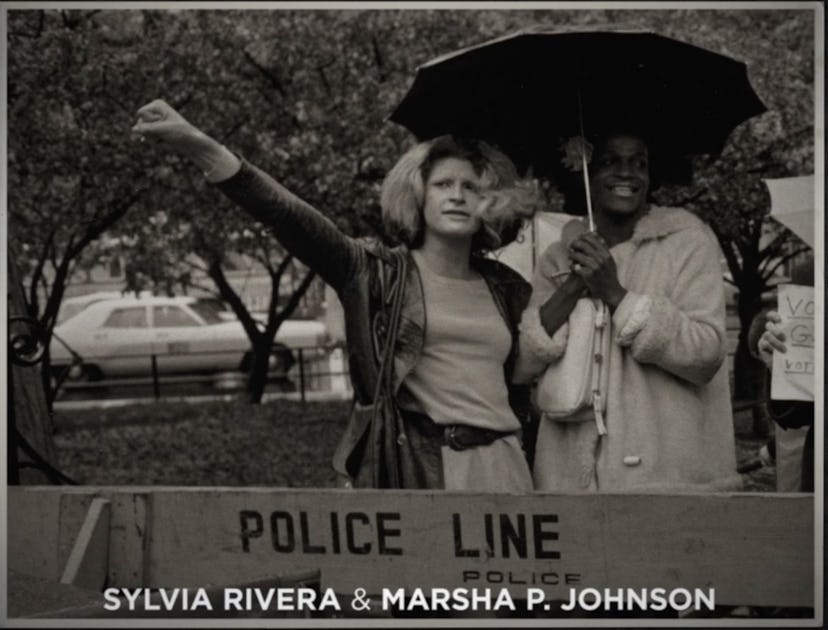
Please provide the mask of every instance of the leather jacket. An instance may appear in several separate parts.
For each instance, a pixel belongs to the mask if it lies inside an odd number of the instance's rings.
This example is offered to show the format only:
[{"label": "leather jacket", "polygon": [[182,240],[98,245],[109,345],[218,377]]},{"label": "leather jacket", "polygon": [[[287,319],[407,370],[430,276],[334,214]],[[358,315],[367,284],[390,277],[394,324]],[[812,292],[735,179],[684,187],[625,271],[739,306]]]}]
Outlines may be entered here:
[{"label": "leather jacket", "polygon": [[[350,372],[356,402],[334,456],[334,468],[360,486],[422,488],[443,488],[440,440],[414,432],[399,412],[400,385],[419,360],[425,337],[425,309],[422,286],[416,265],[405,245],[392,248],[378,242],[354,239],[342,233],[331,220],[289,191],[258,168],[243,160],[241,168],[233,177],[216,184],[220,190],[258,220],[273,229],[275,236],[286,249],[314,271],[336,291],[343,306]],[[532,288],[519,274],[500,262],[480,256],[473,256],[472,265],[486,281],[498,309],[512,335],[512,349],[504,367],[504,377],[509,387],[509,403],[523,424],[529,422],[531,407],[528,386],[510,384],[517,351],[518,325]],[[393,328],[390,376],[384,382],[380,373],[389,327]],[[395,295],[399,306],[393,319]]]}]

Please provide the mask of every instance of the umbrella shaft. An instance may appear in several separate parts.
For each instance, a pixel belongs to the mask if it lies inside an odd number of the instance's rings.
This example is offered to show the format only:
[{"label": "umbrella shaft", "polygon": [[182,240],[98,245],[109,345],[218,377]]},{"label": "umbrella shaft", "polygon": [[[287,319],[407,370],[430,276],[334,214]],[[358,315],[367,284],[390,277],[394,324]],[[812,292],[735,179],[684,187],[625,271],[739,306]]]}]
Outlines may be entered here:
[{"label": "umbrella shaft", "polygon": [[585,139],[582,132],[581,136],[582,148],[581,152],[582,168],[584,183],[584,187],[586,199],[588,217],[589,231],[595,231],[595,227],[591,199],[589,180],[588,165],[585,153]]},{"label": "umbrella shaft", "polygon": [[586,200],[588,217],[588,226],[590,231],[595,231],[595,227],[592,208],[589,181],[588,162],[586,156],[586,139],[584,131],[584,122],[582,102],[581,89],[579,84],[577,91],[578,117],[581,145],[580,150]]}]

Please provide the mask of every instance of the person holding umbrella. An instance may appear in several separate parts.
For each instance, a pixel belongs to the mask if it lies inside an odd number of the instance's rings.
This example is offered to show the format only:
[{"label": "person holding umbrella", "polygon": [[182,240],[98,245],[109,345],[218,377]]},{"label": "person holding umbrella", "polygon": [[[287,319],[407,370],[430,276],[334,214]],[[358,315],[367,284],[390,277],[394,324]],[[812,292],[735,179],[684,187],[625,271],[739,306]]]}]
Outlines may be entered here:
[{"label": "person holding umbrella", "polygon": [[[720,252],[710,229],[687,210],[652,205],[647,196],[660,182],[685,183],[690,174],[688,155],[718,156],[735,126],[767,110],[750,85],[744,62],[658,33],[616,25],[568,27],[539,25],[443,55],[420,66],[409,90],[390,117],[422,138],[450,131],[480,137],[501,147],[520,167],[564,184],[568,207],[586,206],[589,223],[565,226],[561,242],[551,245],[536,268],[532,300],[522,320],[519,362],[514,376],[527,383],[562,366],[596,364],[564,393],[609,390],[592,398],[594,409],[564,405],[584,412],[540,420],[534,462],[535,483],[540,490],[731,489],[742,487],[736,464],[725,346],[725,307]],[[558,177],[560,158],[553,152],[560,141],[570,177]],[[581,355],[570,350],[588,337],[601,340]],[[594,316],[578,305],[585,296],[596,306]],[[572,370],[563,370],[557,383],[567,383]],[[550,392],[540,384],[537,399]]]},{"label": "person holding umbrella", "polygon": [[[620,124],[597,136],[591,156],[589,142],[576,142],[576,158],[563,161],[578,172],[584,162],[591,164],[588,191],[595,228],[593,232],[578,221],[564,229],[563,240],[550,245],[542,256],[533,281],[533,296],[522,320],[520,352],[516,378],[529,382],[560,359],[575,336],[586,334],[594,320],[569,317],[583,296],[599,300],[609,307],[611,343],[602,361],[608,372],[605,410],[596,418],[591,408],[575,417],[541,418],[535,451],[534,478],[538,491],[722,490],[740,489],[742,480],[736,473],[735,449],[725,345],[725,300],[719,250],[711,230],[698,217],[682,209],[655,206],[648,199],[658,158],[646,131]],[[584,198],[576,183],[568,192]]]},{"label": "person holding umbrella", "polygon": [[508,386],[516,356],[518,320],[528,300],[529,286],[518,273],[480,254],[515,239],[523,215],[534,210],[534,190],[520,185],[513,162],[487,144],[444,136],[418,144],[401,157],[383,182],[381,201],[385,231],[402,244],[394,248],[347,237],[325,216],[194,126],[164,101],[158,99],[140,108],[133,132],[158,140],[193,162],[212,183],[254,217],[272,229],[284,247],[311,268],[336,290],[343,304],[356,404],[334,458],[334,467],[347,485],[522,492],[532,490],[531,476],[518,434],[529,410],[527,387]]}]

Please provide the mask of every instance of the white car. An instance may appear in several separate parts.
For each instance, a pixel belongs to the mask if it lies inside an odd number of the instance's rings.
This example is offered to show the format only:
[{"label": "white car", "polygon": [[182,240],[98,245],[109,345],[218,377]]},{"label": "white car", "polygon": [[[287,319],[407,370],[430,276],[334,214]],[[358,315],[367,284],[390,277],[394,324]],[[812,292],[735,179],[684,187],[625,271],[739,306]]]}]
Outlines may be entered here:
[{"label": "white car", "polygon": [[59,325],[73,317],[88,306],[93,303],[107,299],[117,299],[123,297],[123,293],[115,291],[103,291],[74,297],[64,297],[61,303],[56,320],[56,324]]},{"label": "white car", "polygon": [[[70,377],[94,380],[122,376],[149,376],[152,372],[152,356],[156,356],[156,366],[159,373],[208,373],[247,369],[251,355],[250,341],[238,319],[228,319],[220,301],[194,297],[153,297],[128,295],[116,298],[106,298],[92,302],[76,314],[55,327],[50,349],[51,364],[55,375],[70,368]],[[322,346],[328,342],[326,327],[322,322],[310,320],[285,320],[277,332],[271,369],[289,369],[294,359],[289,349]],[[73,352],[80,358],[76,362]]]}]

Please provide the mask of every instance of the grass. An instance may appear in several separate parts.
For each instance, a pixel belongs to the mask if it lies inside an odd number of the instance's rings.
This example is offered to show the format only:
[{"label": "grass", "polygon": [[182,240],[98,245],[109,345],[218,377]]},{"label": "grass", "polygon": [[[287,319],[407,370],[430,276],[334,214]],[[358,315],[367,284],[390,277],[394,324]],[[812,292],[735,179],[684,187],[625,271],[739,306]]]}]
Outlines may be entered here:
[{"label": "grass", "polygon": [[[285,400],[278,400],[255,406],[243,401],[198,403],[158,402],[105,409],[55,412],[55,421],[60,470],[85,485],[273,486],[280,487],[334,487],[336,478],[330,463],[339,437],[344,429],[350,406],[348,401],[303,403]],[[737,458],[739,462],[752,459],[766,439],[752,435],[749,411],[736,414],[734,427],[737,441]],[[743,476],[745,491],[772,491],[775,484],[775,471],[765,467]]]},{"label": "grass", "polygon": [[98,410],[62,412],[55,414],[56,435],[61,471],[85,485],[145,485],[326,487],[333,486],[336,478],[330,463],[338,439],[345,426],[349,406],[348,402],[310,403],[304,406],[299,402],[281,401],[255,406],[246,402],[172,403],[153,403]]}]

